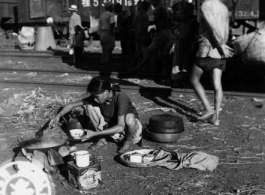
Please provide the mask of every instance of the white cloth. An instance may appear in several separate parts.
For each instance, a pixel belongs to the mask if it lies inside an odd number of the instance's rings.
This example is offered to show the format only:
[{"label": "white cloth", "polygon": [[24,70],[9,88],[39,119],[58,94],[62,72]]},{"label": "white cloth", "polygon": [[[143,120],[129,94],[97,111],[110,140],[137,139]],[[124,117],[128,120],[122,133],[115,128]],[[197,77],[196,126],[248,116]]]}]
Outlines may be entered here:
[{"label": "white cloth", "polygon": [[[164,162],[160,164],[158,164],[158,166],[162,166],[172,170],[178,170],[182,168],[192,168],[197,169],[203,171],[213,171],[218,166],[219,162],[219,158],[213,155],[210,155],[203,152],[197,151],[199,152],[183,153],[176,153],[177,155],[177,160],[175,161],[170,161],[172,160],[171,158],[166,162]],[[171,155],[171,157],[175,156],[169,152],[166,152],[162,150],[159,152],[163,155],[158,154],[156,158],[158,160],[162,158],[164,158],[168,155]]]}]

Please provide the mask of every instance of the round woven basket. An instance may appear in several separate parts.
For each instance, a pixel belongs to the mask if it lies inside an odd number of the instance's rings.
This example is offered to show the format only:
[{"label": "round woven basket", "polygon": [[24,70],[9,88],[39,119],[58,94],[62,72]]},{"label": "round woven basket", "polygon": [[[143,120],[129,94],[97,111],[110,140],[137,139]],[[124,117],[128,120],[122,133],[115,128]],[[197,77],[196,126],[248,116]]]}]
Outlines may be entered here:
[{"label": "round woven basket", "polygon": [[156,160],[152,161],[148,163],[139,163],[131,162],[128,160],[126,160],[126,156],[127,156],[133,153],[139,153],[143,155],[148,154],[155,151],[157,149],[139,149],[141,150],[136,150],[127,152],[121,155],[120,158],[121,162],[125,165],[131,167],[151,167],[158,166],[159,164],[167,162],[171,157],[170,153],[169,153],[165,151],[161,151],[165,153],[160,154],[161,158],[159,158]]}]

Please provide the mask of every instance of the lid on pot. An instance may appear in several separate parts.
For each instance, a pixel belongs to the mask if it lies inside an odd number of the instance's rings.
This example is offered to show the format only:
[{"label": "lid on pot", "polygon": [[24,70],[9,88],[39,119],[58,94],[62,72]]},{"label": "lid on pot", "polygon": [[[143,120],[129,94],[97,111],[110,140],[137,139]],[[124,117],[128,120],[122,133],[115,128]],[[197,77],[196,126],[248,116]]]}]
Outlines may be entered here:
[{"label": "lid on pot", "polygon": [[148,126],[148,130],[152,132],[159,133],[179,133],[184,131],[184,125],[183,118],[179,116],[175,115],[167,114],[163,114],[159,115],[154,115],[150,117]]}]

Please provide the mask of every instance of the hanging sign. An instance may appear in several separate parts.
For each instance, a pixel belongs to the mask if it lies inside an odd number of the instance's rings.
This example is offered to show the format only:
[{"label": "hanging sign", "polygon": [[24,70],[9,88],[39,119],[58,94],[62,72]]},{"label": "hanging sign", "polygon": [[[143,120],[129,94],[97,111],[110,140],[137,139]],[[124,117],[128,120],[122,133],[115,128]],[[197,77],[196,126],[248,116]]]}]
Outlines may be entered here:
[{"label": "hanging sign", "polygon": [[[100,6],[104,7],[104,4],[107,2],[109,2],[109,0],[82,0],[81,5],[82,3],[83,7],[96,7]],[[118,3],[122,5],[123,6],[131,6],[136,5],[139,0],[111,0],[111,1],[113,4]]]}]

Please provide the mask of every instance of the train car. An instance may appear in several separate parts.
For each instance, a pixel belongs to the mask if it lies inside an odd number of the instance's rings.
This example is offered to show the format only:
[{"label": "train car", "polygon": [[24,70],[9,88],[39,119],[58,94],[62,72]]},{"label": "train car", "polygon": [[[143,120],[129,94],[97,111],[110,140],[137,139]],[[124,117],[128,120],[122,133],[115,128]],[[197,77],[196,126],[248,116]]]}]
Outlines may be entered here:
[{"label": "train car", "polygon": [[[73,4],[77,5],[82,19],[83,25],[88,27],[90,26],[91,18],[96,19],[104,12],[104,3],[108,0],[0,0],[0,11],[1,27],[8,19],[14,19],[10,21],[19,25],[20,27],[24,25],[41,25],[46,23],[47,17],[52,17],[55,23],[63,24],[67,24],[70,18],[70,14],[68,8]],[[254,30],[257,26],[257,21],[265,18],[265,0],[222,0],[226,4],[230,11],[231,15],[233,14],[233,21],[232,28],[239,28],[243,26]],[[123,7],[123,9],[129,9],[129,6],[136,5],[139,0],[112,0],[113,3],[120,3]],[[167,7],[171,7],[174,2],[184,0],[163,0],[163,2]],[[204,0],[186,0],[195,4],[198,11],[200,5]]]},{"label": "train car", "polygon": [[[83,22],[89,22],[91,16],[98,19],[102,12],[104,12],[104,3],[108,0],[18,0],[18,7],[19,23],[44,23],[49,16],[53,17],[55,22],[65,22],[69,21],[70,14],[68,8],[73,4],[78,5],[78,10]],[[112,0],[113,3],[119,3],[126,9],[130,6],[136,4],[138,0]]]},{"label": "train car", "polygon": [[[231,27],[239,30],[234,30],[239,34],[244,34],[245,32],[253,31],[257,28],[258,28],[259,21],[264,20],[265,16],[265,1],[263,0],[223,0],[224,4],[228,7],[231,17]],[[197,8],[199,11],[199,7],[204,0],[196,0]],[[248,29],[248,31],[245,31],[245,29]]]},{"label": "train car", "polygon": [[18,24],[17,17],[17,0],[0,0],[0,25],[1,27],[5,27],[5,29],[14,28],[16,28],[17,22]]}]

